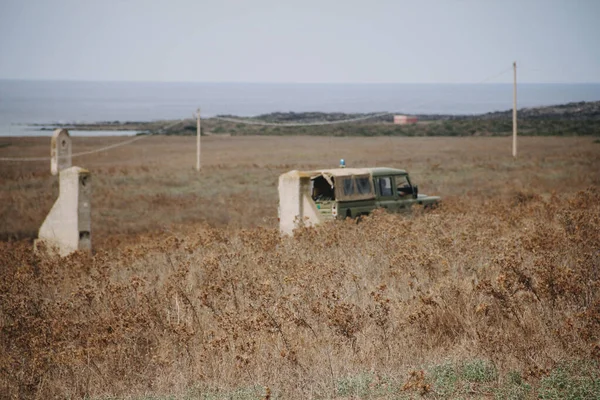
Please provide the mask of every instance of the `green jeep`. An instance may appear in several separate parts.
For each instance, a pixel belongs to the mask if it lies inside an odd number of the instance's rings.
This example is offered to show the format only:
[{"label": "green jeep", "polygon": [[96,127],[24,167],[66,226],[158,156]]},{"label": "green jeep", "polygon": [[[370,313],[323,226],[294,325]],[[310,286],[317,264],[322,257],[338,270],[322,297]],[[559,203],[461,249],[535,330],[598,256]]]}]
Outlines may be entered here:
[{"label": "green jeep", "polygon": [[322,219],[343,219],[349,217],[353,218],[368,214],[377,208],[387,209],[391,212],[398,212],[409,211],[414,204],[422,205],[426,208],[431,208],[437,206],[441,200],[439,196],[429,196],[418,193],[418,187],[412,184],[408,174],[405,170],[389,168],[339,168],[335,169],[317,171],[311,178],[311,196]]}]

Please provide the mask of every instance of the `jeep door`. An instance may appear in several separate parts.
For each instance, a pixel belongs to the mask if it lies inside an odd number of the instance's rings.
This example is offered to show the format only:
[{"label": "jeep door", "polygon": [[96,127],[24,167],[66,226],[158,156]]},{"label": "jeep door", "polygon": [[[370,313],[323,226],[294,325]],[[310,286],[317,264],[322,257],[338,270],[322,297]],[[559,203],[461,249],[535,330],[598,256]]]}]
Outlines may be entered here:
[{"label": "jeep door", "polygon": [[377,207],[382,208],[388,210],[392,212],[397,212],[399,205],[397,199],[397,195],[394,189],[394,181],[392,176],[380,176],[375,178],[375,182],[377,197]]},{"label": "jeep door", "polygon": [[394,178],[394,186],[395,198],[397,205],[399,211],[409,211],[412,206],[416,201],[413,195],[413,191],[414,189],[407,175],[395,175]]}]

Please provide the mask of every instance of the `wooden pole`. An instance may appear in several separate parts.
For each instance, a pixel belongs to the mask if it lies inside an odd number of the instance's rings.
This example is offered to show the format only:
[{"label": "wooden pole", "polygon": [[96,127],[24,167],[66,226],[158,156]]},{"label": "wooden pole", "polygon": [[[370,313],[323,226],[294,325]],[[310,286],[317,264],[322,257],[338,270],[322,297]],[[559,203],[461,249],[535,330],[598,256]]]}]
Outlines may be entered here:
[{"label": "wooden pole", "polygon": [[513,90],[513,141],[512,154],[515,159],[517,156],[517,75],[516,62],[513,62],[513,73],[514,77]]},{"label": "wooden pole", "polygon": [[196,167],[197,171],[200,171],[201,159],[201,125],[200,108],[198,108],[197,111],[197,158]]}]

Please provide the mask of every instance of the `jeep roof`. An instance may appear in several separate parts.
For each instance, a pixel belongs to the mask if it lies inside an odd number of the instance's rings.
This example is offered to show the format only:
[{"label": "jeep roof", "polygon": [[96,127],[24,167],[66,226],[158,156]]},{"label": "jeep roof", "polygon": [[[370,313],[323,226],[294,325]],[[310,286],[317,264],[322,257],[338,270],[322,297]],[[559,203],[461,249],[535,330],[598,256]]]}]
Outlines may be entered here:
[{"label": "jeep roof", "polygon": [[369,170],[374,177],[380,176],[401,175],[405,175],[409,174],[405,170],[392,168],[382,167],[377,167],[373,168],[369,168],[366,170]]},{"label": "jeep roof", "polygon": [[406,170],[400,169],[391,168],[383,167],[376,167],[372,168],[339,168],[319,170],[308,172],[308,174],[314,177],[322,174],[326,174],[332,176],[339,176],[362,175],[370,174],[374,177],[382,176],[397,175],[407,175]]}]

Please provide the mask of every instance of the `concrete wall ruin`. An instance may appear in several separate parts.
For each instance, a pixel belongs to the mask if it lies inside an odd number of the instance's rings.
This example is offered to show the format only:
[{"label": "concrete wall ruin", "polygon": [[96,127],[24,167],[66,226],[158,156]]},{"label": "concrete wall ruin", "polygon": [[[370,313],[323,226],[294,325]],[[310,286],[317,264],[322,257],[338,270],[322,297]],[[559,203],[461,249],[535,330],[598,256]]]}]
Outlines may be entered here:
[{"label": "concrete wall ruin", "polygon": [[48,250],[56,251],[61,256],[65,256],[77,250],[91,251],[91,174],[85,169],[78,167],[71,167],[60,171],[59,177],[59,196],[39,230],[38,238],[35,243],[36,250],[42,242]]},{"label": "concrete wall ruin", "polygon": [[72,144],[70,136],[66,129],[55,129],[52,136],[51,143],[51,174],[56,175],[61,171],[72,166]]},{"label": "concrete wall ruin", "polygon": [[320,222],[320,215],[311,197],[311,187],[310,176],[306,175],[296,170],[280,175],[278,188],[279,192],[279,211],[280,233],[292,235],[293,231],[300,226],[314,226]]}]

